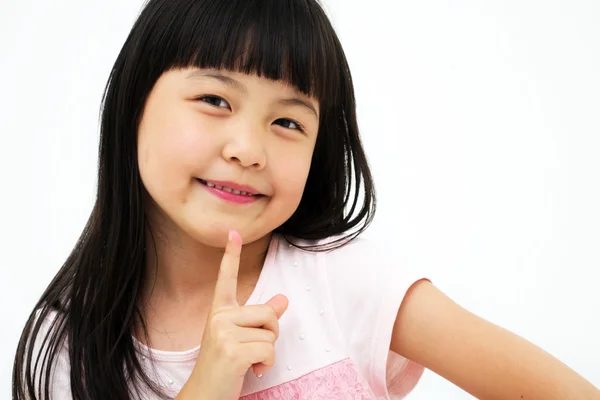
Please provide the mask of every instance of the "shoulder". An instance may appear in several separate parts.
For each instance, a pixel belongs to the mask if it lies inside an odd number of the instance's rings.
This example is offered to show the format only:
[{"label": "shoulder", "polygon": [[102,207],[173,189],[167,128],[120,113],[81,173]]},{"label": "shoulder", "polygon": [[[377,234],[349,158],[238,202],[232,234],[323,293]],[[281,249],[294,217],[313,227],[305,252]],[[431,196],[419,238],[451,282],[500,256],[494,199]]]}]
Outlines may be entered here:
[{"label": "shoulder", "polygon": [[350,262],[354,265],[364,262],[372,262],[383,256],[382,251],[386,246],[382,243],[361,235],[353,238],[349,238],[342,235],[338,235],[318,240],[302,240],[293,238],[287,239],[280,238],[280,246],[284,251],[302,254],[305,257],[312,257],[316,259],[322,257],[326,260],[328,266],[336,266],[345,264]]},{"label": "shoulder", "polygon": [[336,284],[351,288],[355,292],[371,292],[370,296],[374,300],[379,299],[383,301],[390,300],[394,302],[398,301],[398,297],[402,298],[409,287],[415,282],[422,278],[422,272],[406,262],[401,256],[402,250],[401,246],[384,239],[377,239],[372,237],[360,236],[345,244],[327,252],[325,261],[327,273],[331,284]]},{"label": "shoulder", "polygon": [[[55,342],[55,338],[60,332],[60,325],[64,323],[64,315],[60,313],[56,310],[51,308],[37,308],[34,312],[31,318],[30,328],[27,333],[28,333],[27,341],[28,345],[33,344],[34,353],[39,353],[46,349],[50,346],[50,342]],[[66,341],[64,340],[59,344],[63,347],[66,347]]]},{"label": "shoulder", "polygon": [[[384,276],[390,276],[389,271],[395,269],[396,265],[383,257],[381,245],[368,238],[360,236],[351,241],[325,253],[324,258],[324,267],[328,283],[334,302],[340,307],[346,307],[353,308],[362,302],[361,307],[376,308],[382,299],[381,297],[382,289],[381,285]],[[365,309],[365,318],[371,311]]]},{"label": "shoulder", "polygon": [[[402,251],[398,245],[361,235],[346,243],[343,237],[333,237],[318,241],[302,241],[291,239],[291,245],[284,239],[279,241],[277,248],[281,250],[274,253],[272,259],[276,258],[278,268],[271,268],[272,274],[280,279],[269,279],[269,291],[264,298],[283,291],[290,296],[290,309],[284,322],[289,331],[295,332],[308,326],[323,327],[332,350],[324,354],[331,356],[339,349],[355,366],[379,398],[388,398],[393,395],[401,398],[413,388],[423,372],[423,367],[389,351],[393,326],[401,303],[409,287],[422,276],[398,256]],[[302,352],[301,356],[313,361],[320,357],[318,345],[314,354],[307,350]],[[288,314],[295,309],[298,313]],[[295,334],[290,340],[296,340]]]},{"label": "shoulder", "polygon": [[[70,369],[68,345],[68,339],[60,337],[61,327],[64,322],[64,315],[53,309],[44,310],[38,309],[34,313],[26,344],[25,355],[25,365],[31,365],[34,386],[37,390],[46,386],[46,373],[51,372],[49,386],[51,398],[70,399]],[[27,356],[31,347],[31,359]]]},{"label": "shoulder", "polygon": [[345,338],[349,354],[367,379],[374,390],[385,399],[392,395],[402,397],[412,390],[423,372],[422,366],[390,351],[393,330],[400,306],[410,288],[418,281],[424,278],[421,271],[406,263],[405,258],[400,256],[402,251],[401,246],[388,241],[359,236],[350,242],[325,254],[325,267],[328,286],[337,322]]},{"label": "shoulder", "polygon": [[311,270],[317,274],[326,276],[327,286],[334,290],[337,285],[341,283],[345,287],[350,287],[360,282],[363,289],[376,285],[382,275],[388,275],[385,270],[397,268],[396,264],[385,259],[382,245],[371,239],[361,235],[350,240],[341,235],[318,240],[301,240],[293,238],[288,239],[280,238],[278,246],[281,260],[287,260],[295,264],[302,264],[303,270]]},{"label": "shoulder", "polygon": [[[51,338],[53,339],[58,336],[61,331],[62,331],[61,326],[65,324],[65,315],[54,309],[50,308],[47,310],[37,309],[34,314],[32,329],[32,333],[36,331],[35,338],[35,343],[41,346],[43,342],[48,342]],[[67,351],[67,340],[63,338],[57,345],[60,345],[62,351]],[[35,329],[39,325],[39,330]]]},{"label": "shoulder", "polygon": [[367,262],[367,263],[371,263],[375,261],[380,261],[383,257],[382,251],[385,245],[365,236],[360,235],[346,243],[342,242],[342,244],[326,252],[328,264],[334,266],[348,264],[354,265]]},{"label": "shoulder", "polygon": [[422,272],[407,264],[401,256],[402,251],[401,246],[388,240],[370,237],[362,234],[350,240],[341,235],[313,241],[292,239],[288,241],[281,238],[278,246],[286,260],[299,260],[306,265],[311,265],[320,269],[325,273],[328,285],[333,292],[338,292],[336,298],[346,292],[355,294],[373,292],[371,299],[375,301],[383,295],[389,295],[396,292],[402,296],[413,283],[422,278]]}]

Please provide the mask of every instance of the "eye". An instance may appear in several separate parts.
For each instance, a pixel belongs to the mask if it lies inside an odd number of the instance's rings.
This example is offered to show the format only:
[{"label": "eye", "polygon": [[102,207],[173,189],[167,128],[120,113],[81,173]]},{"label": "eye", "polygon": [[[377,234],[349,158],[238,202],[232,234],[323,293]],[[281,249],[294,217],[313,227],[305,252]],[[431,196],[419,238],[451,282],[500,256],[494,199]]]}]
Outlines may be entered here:
[{"label": "eye", "polygon": [[197,100],[204,102],[217,107],[221,107],[230,108],[229,104],[223,99],[221,97],[212,95],[207,95],[209,96],[203,96],[198,98]]},{"label": "eye", "polygon": [[276,123],[285,128],[298,130],[303,133],[305,132],[304,127],[299,123],[295,121],[288,119],[278,119],[273,123]]}]

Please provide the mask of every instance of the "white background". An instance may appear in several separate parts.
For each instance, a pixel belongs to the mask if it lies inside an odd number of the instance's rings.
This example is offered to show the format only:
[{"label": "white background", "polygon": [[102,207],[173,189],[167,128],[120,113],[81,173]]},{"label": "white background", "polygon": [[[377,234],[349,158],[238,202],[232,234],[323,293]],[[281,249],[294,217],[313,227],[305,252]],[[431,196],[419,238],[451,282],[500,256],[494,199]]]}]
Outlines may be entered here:
[{"label": "white background", "polygon": [[[340,35],[354,75],[360,127],[378,185],[380,202],[378,217],[368,236],[394,238],[398,245],[389,254],[393,261],[422,269],[442,290],[468,309],[535,342],[600,387],[600,244],[600,4],[597,0],[455,1],[327,0],[326,6]],[[108,73],[142,4],[141,0],[2,0],[0,10],[0,184],[1,258],[0,298],[2,321],[0,352],[0,397],[8,398],[14,348],[27,314],[76,241],[92,207],[95,190],[99,103]],[[468,399],[469,395],[428,371],[409,399]]]}]

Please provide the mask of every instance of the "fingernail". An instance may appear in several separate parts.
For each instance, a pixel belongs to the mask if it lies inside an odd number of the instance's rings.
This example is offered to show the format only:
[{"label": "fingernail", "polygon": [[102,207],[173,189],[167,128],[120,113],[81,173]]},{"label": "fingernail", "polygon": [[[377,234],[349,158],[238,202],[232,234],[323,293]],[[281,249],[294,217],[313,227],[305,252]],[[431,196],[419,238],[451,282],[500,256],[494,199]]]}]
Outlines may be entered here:
[{"label": "fingernail", "polygon": [[240,244],[242,243],[242,239],[240,234],[238,231],[234,230],[230,230],[229,233],[229,237],[228,235],[229,242],[235,242],[236,244]]}]

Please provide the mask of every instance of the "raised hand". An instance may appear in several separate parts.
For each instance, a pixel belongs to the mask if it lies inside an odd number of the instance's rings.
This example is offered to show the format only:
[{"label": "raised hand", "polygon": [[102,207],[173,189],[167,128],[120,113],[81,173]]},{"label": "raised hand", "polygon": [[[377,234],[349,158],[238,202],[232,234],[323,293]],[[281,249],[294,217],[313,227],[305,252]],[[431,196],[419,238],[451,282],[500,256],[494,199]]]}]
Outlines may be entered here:
[{"label": "raised hand", "polygon": [[279,335],[279,319],[287,309],[288,301],[284,295],[277,295],[262,305],[240,306],[237,301],[237,285],[242,239],[237,232],[231,230],[220,267],[212,304],[204,331],[197,363],[190,378],[182,390],[178,399],[196,398],[183,394],[192,393],[199,395],[198,399],[231,400],[239,398],[245,375],[251,367],[256,375],[262,374],[273,366],[275,358],[274,345]]}]

